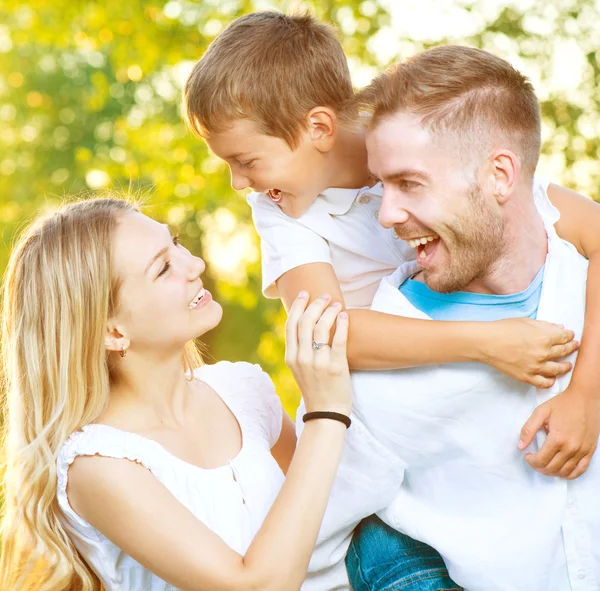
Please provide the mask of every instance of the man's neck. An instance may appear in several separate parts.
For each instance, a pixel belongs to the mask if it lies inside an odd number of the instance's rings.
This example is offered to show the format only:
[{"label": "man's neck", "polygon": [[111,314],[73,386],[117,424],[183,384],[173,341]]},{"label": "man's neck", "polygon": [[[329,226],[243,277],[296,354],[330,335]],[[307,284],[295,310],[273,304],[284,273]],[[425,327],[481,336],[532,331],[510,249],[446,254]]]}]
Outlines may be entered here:
[{"label": "man's neck", "polygon": [[338,131],[335,146],[329,153],[328,164],[327,188],[360,188],[373,183],[368,171],[367,154],[365,142],[365,133],[364,129],[351,130],[340,127]]},{"label": "man's neck", "polygon": [[535,205],[530,189],[514,196],[505,206],[505,224],[502,254],[492,266],[485,277],[475,280],[464,290],[479,293],[487,293],[500,295],[517,293],[524,290],[530,285],[545,262],[548,249],[548,240],[542,219]]}]

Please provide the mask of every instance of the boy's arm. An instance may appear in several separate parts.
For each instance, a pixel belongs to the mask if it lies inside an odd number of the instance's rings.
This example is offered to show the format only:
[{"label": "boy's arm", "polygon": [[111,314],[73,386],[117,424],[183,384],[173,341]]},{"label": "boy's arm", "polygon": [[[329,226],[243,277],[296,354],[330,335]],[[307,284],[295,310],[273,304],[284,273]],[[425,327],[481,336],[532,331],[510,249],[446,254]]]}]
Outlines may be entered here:
[{"label": "boy's arm", "polygon": [[[350,309],[350,333],[348,347],[349,366],[354,369],[397,369],[431,364],[472,361],[484,362],[517,379],[541,387],[550,387],[554,382],[554,376],[566,373],[572,365],[555,361],[572,352],[578,344],[572,341],[573,333],[553,324],[523,319],[512,319],[493,322],[450,322],[415,319],[366,310]],[[287,310],[301,289],[309,292],[311,300],[325,293],[331,294],[332,301],[344,302],[339,283],[331,265],[326,263],[312,263],[296,267],[283,274],[277,281],[277,290]]]},{"label": "boy's arm", "polygon": [[523,428],[519,447],[523,449],[529,445],[538,430],[544,428],[549,432],[545,442],[537,453],[524,456],[531,466],[542,473],[573,479],[584,473],[596,448],[600,429],[600,364],[598,360],[600,353],[600,205],[574,192],[556,185],[550,185],[547,192],[552,203],[560,212],[561,216],[555,227],[559,236],[574,245],[581,254],[589,259],[585,319],[581,347],[570,385],[562,394],[539,406]]}]

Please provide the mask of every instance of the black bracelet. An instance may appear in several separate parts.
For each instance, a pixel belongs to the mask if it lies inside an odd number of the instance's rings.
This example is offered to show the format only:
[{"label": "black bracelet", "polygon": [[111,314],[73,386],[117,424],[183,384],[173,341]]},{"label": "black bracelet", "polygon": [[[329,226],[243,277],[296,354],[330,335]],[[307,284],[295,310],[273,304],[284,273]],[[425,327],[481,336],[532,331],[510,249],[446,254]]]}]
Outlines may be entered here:
[{"label": "black bracelet", "polygon": [[305,413],[302,419],[304,423],[311,420],[318,419],[328,419],[335,420],[341,422],[345,424],[346,428],[349,428],[351,424],[351,420],[348,416],[341,413],[336,412],[324,411],[318,411],[314,412]]}]

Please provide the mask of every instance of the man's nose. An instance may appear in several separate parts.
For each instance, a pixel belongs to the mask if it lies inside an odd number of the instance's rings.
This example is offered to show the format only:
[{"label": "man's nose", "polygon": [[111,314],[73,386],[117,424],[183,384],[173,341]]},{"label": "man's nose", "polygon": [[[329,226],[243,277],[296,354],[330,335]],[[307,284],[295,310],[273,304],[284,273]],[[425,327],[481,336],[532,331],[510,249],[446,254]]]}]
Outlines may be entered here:
[{"label": "man's nose", "polygon": [[391,228],[398,224],[402,224],[409,220],[409,215],[402,205],[397,195],[392,191],[386,191],[384,188],[379,215],[379,223],[385,228]]},{"label": "man's nose", "polygon": [[239,191],[247,188],[251,186],[251,182],[249,178],[248,178],[242,174],[236,172],[235,174],[232,170],[231,175],[231,185],[234,190]]}]

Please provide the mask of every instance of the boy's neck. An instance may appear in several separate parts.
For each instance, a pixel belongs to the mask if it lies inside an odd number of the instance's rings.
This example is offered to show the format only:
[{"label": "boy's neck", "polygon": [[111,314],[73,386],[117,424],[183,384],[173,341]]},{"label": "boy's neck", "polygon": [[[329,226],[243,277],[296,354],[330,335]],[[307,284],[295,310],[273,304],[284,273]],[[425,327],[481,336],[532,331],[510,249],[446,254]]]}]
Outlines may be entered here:
[{"label": "boy's neck", "polygon": [[365,138],[365,130],[350,130],[340,126],[338,130],[335,145],[328,155],[330,172],[327,178],[327,188],[361,188],[368,185],[372,185],[373,181],[369,174]]}]

